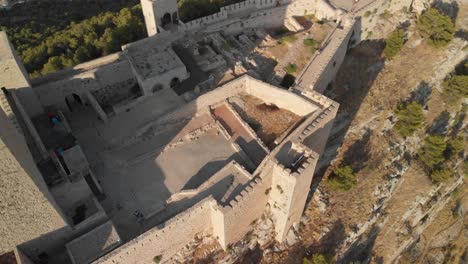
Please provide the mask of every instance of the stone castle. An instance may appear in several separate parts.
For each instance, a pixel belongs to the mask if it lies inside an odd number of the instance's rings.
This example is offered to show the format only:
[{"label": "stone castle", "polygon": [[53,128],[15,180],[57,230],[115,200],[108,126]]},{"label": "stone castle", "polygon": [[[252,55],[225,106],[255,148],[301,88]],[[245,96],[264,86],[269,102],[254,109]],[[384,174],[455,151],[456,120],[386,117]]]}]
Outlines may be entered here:
[{"label": "stone castle", "polygon": [[[14,49],[4,33],[0,33],[0,130],[2,165],[0,184],[0,253],[20,263],[152,263],[156,259],[164,263],[175,263],[180,250],[196,237],[212,237],[224,250],[243,239],[262,218],[273,222],[271,238],[281,243],[299,224],[319,156],[323,153],[339,105],[321,94],[333,80],[348,49],[360,41],[360,19],[354,14],[321,0],[249,0],[221,8],[218,13],[185,23],[179,19],[176,0],[141,0],[149,38],[122,46],[122,51],[35,79],[30,80]],[[330,28],[320,46],[302,68],[289,88],[279,87],[286,72],[277,66],[270,75],[264,74],[257,45],[272,39],[267,29],[286,27],[292,33],[306,30],[297,18],[308,14],[327,22]],[[216,78],[215,71],[223,73],[223,78]]]}]

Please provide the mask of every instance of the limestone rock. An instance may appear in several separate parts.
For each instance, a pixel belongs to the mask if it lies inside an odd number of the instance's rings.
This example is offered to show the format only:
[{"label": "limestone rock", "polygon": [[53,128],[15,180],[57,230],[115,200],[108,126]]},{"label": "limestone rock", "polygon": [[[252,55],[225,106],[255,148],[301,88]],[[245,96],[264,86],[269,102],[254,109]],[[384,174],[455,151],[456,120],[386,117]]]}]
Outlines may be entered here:
[{"label": "limestone rock", "polygon": [[420,14],[425,10],[430,7],[432,1],[428,0],[413,0],[413,2],[411,4],[411,11],[414,13],[419,15]]}]

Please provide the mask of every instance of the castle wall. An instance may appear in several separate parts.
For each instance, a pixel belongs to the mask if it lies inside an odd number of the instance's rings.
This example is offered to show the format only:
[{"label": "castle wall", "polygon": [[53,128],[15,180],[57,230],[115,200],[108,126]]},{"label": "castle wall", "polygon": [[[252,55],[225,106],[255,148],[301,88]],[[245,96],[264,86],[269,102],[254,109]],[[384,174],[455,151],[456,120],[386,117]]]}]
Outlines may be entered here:
[{"label": "castle wall", "polygon": [[358,41],[360,40],[360,20],[348,18],[339,23],[322,43],[319,51],[314,54],[297,78],[295,83],[297,87],[293,89],[306,90],[313,90],[322,93],[335,77],[337,72],[343,61],[347,51],[353,40]]},{"label": "castle wall", "polygon": [[316,120],[305,129],[299,136],[299,138],[303,143],[305,145],[317,154],[322,155],[326,145],[329,134],[333,126],[333,122],[337,113],[338,109],[338,103],[334,103],[322,112]]},{"label": "castle wall", "polygon": [[176,254],[178,251],[198,234],[203,233],[212,234],[212,229],[211,210],[216,203],[212,197],[208,197],[158,227],[153,228],[118,248],[107,255],[92,263],[98,263],[121,264],[139,263],[143,264],[152,263],[155,256],[162,256],[162,262],[171,263],[170,257]]},{"label": "castle wall", "polygon": [[2,213],[0,221],[0,252],[9,251],[13,249],[16,245],[53,231],[62,228],[66,225],[64,220],[59,213],[56,205],[38,169],[26,144],[25,140],[9,122],[3,111],[0,111],[0,158],[2,161],[2,165],[0,169],[0,193],[2,193],[2,198],[0,201],[0,208],[9,208]]},{"label": "castle wall", "polygon": [[268,202],[268,197],[269,197],[267,189],[269,189],[271,185],[271,175],[263,178],[258,177],[253,179],[244,190],[231,201],[230,204],[224,207],[219,207],[214,213],[213,219],[215,220],[213,229],[214,231],[213,236],[218,237],[218,241],[224,249],[230,244],[234,243],[242,239],[252,228],[252,224],[263,215]]}]

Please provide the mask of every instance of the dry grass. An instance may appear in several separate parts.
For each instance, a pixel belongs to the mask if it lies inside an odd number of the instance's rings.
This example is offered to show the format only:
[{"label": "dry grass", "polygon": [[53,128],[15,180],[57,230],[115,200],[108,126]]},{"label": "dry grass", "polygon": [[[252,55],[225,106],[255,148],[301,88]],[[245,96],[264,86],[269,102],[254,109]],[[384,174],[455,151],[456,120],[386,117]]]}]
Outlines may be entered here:
[{"label": "dry grass", "polygon": [[260,99],[256,97],[248,95],[242,95],[236,98],[239,100],[233,100],[234,106],[236,110],[247,123],[252,127],[259,137],[267,146],[271,148],[275,139],[285,132],[289,127],[302,118],[287,110],[278,108],[274,105],[267,105]]}]

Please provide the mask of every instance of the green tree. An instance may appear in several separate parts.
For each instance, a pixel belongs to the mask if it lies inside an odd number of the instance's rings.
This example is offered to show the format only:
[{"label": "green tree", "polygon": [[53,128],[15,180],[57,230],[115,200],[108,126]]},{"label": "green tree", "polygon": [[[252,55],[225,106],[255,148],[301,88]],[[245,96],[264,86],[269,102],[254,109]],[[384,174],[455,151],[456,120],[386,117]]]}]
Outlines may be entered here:
[{"label": "green tree", "polygon": [[46,73],[51,73],[63,68],[63,66],[61,58],[59,56],[56,56],[49,58],[47,62],[43,67],[42,72],[48,74]]},{"label": "green tree", "polygon": [[453,75],[449,80],[445,81],[442,85],[444,89],[443,92],[444,99],[448,105],[454,105],[458,103],[462,98],[467,98],[468,96],[468,75]]},{"label": "green tree", "polygon": [[411,135],[424,124],[424,114],[422,106],[418,103],[414,101],[410,103],[403,103],[399,105],[395,113],[398,119],[395,125],[395,130],[401,135],[406,137]]},{"label": "green tree", "polygon": [[437,184],[445,182],[454,175],[454,171],[452,169],[446,168],[447,169],[442,169],[433,171],[430,175],[432,181]]},{"label": "green tree", "polygon": [[405,31],[402,29],[398,29],[394,31],[390,34],[390,36],[385,40],[386,46],[385,44],[384,54],[386,58],[391,59],[397,55],[400,51],[404,44],[406,35]]},{"label": "green tree", "polygon": [[340,167],[334,170],[332,176],[328,179],[328,183],[332,188],[347,191],[357,184],[356,176],[355,175],[351,166],[347,165],[349,166]]},{"label": "green tree", "polygon": [[444,137],[439,135],[432,135],[425,138],[422,146],[417,153],[418,157],[424,164],[429,170],[433,170],[435,166],[445,161],[444,152],[446,150],[447,146],[446,142]]},{"label": "green tree", "polygon": [[448,142],[448,158],[449,158],[460,153],[460,152],[464,150],[465,144],[464,139],[462,136],[458,136],[458,137],[450,139]]},{"label": "green tree", "polygon": [[453,38],[455,30],[455,26],[450,17],[442,14],[435,8],[430,8],[424,13],[420,17],[418,21],[418,27],[419,31],[424,38],[428,39],[430,45],[436,47],[443,47],[447,45]]}]

